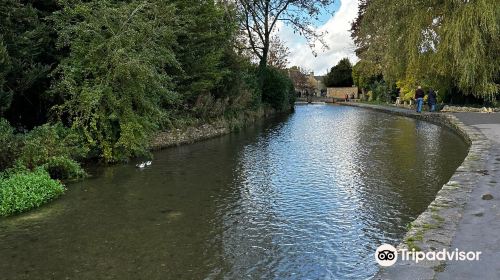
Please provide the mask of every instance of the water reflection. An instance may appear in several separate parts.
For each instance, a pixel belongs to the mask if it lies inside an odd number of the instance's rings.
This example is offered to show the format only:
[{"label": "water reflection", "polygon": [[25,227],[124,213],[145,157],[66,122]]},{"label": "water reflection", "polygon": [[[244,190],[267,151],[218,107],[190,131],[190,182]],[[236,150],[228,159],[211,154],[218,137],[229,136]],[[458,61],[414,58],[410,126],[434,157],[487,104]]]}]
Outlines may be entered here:
[{"label": "water reflection", "polygon": [[130,165],[95,170],[96,177],[71,186],[66,196],[39,210],[0,221],[0,275],[7,279],[67,278],[86,279],[106,278],[165,279],[235,279],[250,278],[283,279],[326,279],[369,278],[378,270],[371,254],[381,242],[398,243],[404,234],[406,224],[423,211],[465,156],[466,146],[457,136],[446,130],[427,123],[355,108],[320,105],[298,106],[294,115],[253,127],[243,132],[191,145],[163,151],[155,155],[153,166],[141,171]]}]

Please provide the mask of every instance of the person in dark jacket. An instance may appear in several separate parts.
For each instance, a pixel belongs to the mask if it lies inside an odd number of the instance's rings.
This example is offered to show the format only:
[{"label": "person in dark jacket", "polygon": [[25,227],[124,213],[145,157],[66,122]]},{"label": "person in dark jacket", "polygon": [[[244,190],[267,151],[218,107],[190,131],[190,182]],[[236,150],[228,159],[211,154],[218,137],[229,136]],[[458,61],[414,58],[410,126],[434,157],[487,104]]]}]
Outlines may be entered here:
[{"label": "person in dark jacket", "polygon": [[418,86],[418,88],[415,93],[415,97],[417,108],[417,112],[420,113],[421,113],[423,105],[423,102],[425,94],[421,86]]},{"label": "person in dark jacket", "polygon": [[434,112],[436,109],[437,100],[437,96],[434,90],[432,89],[430,89],[428,95],[428,100],[429,111]]}]

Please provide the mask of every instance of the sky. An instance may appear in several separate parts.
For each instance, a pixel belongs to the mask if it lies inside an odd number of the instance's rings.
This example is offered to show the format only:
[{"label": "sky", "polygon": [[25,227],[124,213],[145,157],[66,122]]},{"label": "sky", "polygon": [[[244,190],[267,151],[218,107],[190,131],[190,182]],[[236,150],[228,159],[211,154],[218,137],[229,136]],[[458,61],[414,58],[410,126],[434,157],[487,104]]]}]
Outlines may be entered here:
[{"label": "sky", "polygon": [[328,31],[324,39],[329,48],[324,50],[318,46],[316,47],[317,57],[314,56],[306,40],[297,34],[294,34],[292,29],[287,26],[279,26],[278,34],[290,50],[289,62],[289,66],[299,66],[310,71],[314,71],[316,75],[323,75],[341,59],[347,57],[354,63],[359,61],[354,52],[355,47],[350,35],[351,22],[356,18],[358,10],[358,0],[337,0],[335,4],[331,7],[334,12],[333,15],[326,12],[321,15],[320,20],[317,24],[317,31]]}]

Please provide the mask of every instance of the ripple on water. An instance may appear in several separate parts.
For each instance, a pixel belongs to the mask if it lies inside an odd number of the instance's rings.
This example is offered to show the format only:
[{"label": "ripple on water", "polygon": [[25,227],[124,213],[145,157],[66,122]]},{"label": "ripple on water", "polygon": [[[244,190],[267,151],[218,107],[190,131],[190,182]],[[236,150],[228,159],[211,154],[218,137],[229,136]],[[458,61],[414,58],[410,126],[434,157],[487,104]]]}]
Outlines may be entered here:
[{"label": "ripple on water", "polygon": [[295,114],[276,122],[267,122],[243,132],[157,153],[152,167],[139,172],[133,165],[115,166],[99,170],[93,178],[70,186],[66,195],[43,208],[12,218],[0,220],[0,274],[8,279],[46,278],[78,278],[89,279],[106,278],[171,279],[263,278],[268,279],[368,279],[379,269],[373,259],[373,251],[381,243],[397,244],[403,237],[407,224],[423,211],[465,156],[466,146],[455,134],[434,125],[410,119],[354,108],[323,105],[297,106]]}]

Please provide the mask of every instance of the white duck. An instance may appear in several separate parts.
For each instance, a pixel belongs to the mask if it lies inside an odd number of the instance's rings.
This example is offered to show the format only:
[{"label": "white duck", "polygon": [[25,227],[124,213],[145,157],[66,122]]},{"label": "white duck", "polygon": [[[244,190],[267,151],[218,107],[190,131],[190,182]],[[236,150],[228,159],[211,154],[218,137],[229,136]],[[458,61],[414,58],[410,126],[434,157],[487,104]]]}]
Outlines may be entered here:
[{"label": "white duck", "polygon": [[142,162],[144,163],[136,164],[136,167],[141,169],[145,168],[146,164],[147,163]]},{"label": "white duck", "polygon": [[152,161],[148,161],[144,164],[146,164],[146,166],[150,166],[152,163]]}]

